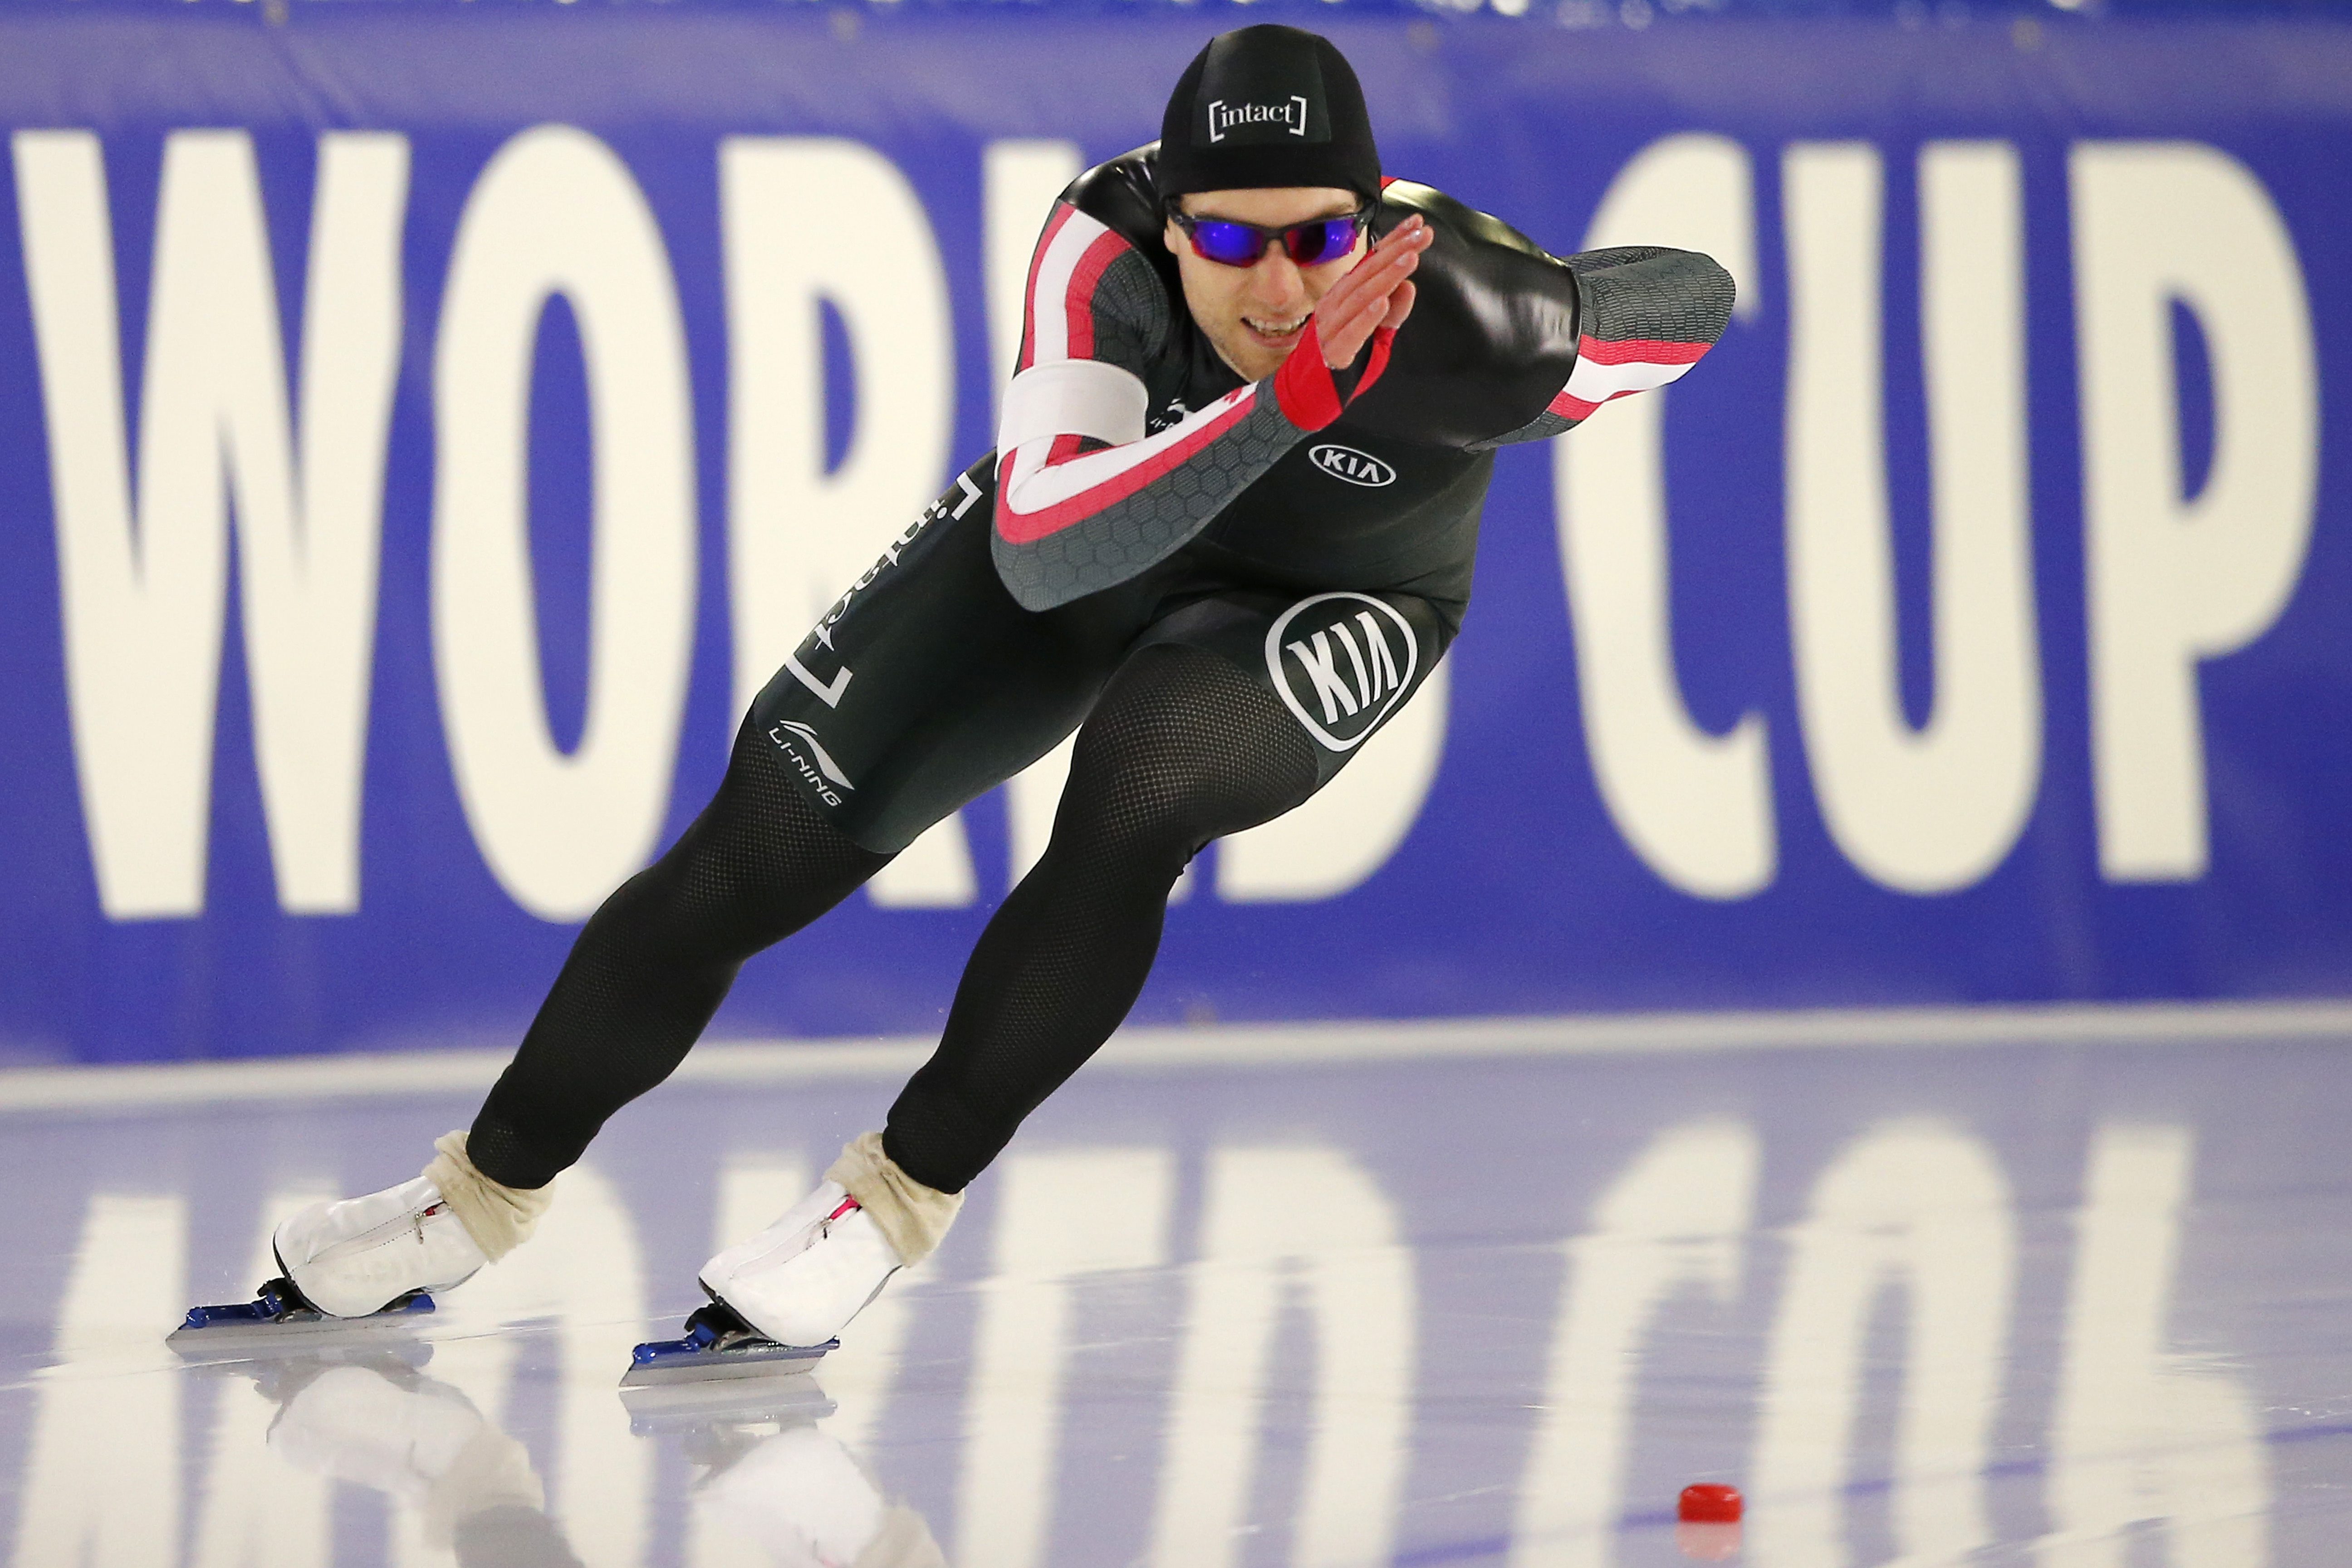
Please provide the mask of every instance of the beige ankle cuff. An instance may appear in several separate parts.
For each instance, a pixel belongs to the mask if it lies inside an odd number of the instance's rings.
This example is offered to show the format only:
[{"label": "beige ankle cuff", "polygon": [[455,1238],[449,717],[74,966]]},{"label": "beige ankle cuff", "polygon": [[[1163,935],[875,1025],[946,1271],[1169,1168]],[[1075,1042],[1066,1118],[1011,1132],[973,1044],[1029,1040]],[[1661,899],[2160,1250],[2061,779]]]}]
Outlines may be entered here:
[{"label": "beige ankle cuff", "polygon": [[883,1151],[881,1133],[871,1131],[848,1142],[826,1173],[826,1179],[840,1184],[873,1218],[904,1266],[913,1266],[935,1250],[953,1222],[963,1202],[963,1194],[940,1192],[917,1182],[894,1163]]},{"label": "beige ankle cuff", "polygon": [[495,1262],[528,1239],[551,1201],[553,1184],[536,1189],[516,1189],[496,1183],[478,1171],[467,1152],[467,1132],[450,1131],[436,1141],[436,1156],[421,1173],[434,1184],[488,1260]]}]

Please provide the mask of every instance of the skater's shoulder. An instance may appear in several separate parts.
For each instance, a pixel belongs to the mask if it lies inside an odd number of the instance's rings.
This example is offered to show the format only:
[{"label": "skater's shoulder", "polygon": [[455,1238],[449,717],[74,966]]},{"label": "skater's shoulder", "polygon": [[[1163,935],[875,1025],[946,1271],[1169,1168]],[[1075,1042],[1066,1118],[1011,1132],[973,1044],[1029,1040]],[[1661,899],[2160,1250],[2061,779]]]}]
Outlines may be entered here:
[{"label": "skater's shoulder", "polygon": [[1112,158],[1082,174],[1064,190],[1060,200],[1109,230],[1149,257],[1164,249],[1160,241],[1165,219],[1163,198],[1159,180],[1158,145],[1155,142]]},{"label": "skater's shoulder", "polygon": [[1400,177],[1384,179],[1374,223],[1375,231],[1383,234],[1411,216],[1420,216],[1443,240],[1451,239],[1462,247],[1497,250],[1557,267],[1560,260],[1505,220],[1475,207],[1435,186]]},{"label": "skater's shoulder", "polygon": [[1402,419],[1403,404],[1418,405],[1419,437],[1444,445],[1471,444],[1502,429],[1480,405],[1493,398],[1496,377],[1528,383],[1504,400],[1514,409],[1531,396],[1538,409],[1567,377],[1577,341],[1579,285],[1568,266],[1511,225],[1433,185],[1401,178],[1385,181],[1371,226],[1378,237],[1415,217],[1423,219],[1434,236],[1413,275],[1416,295],[1412,316],[1399,335],[1390,379],[1365,395],[1382,404],[1364,411],[1366,417]]},{"label": "skater's shoulder", "polygon": [[1576,340],[1577,282],[1568,265],[1508,223],[1430,184],[1393,178],[1384,184],[1372,227],[1383,235],[1412,216],[1422,217],[1435,236],[1415,274],[1417,299],[1413,323],[1401,336],[1401,351],[1410,342],[1417,368],[1428,368],[1433,354],[1441,369],[1460,370],[1475,364],[1491,370],[1549,361],[1572,349]]}]

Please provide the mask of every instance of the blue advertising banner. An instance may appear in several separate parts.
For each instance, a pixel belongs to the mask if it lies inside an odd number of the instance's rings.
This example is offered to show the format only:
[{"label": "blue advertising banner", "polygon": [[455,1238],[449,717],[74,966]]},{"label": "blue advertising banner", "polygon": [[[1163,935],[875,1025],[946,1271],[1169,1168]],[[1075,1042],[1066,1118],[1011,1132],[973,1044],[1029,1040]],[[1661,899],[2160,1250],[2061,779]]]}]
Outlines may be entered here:
[{"label": "blue advertising banner", "polygon": [[[2322,19],[1705,18],[1634,27],[1571,4],[1536,18],[1316,16],[1362,73],[1389,167],[1503,216],[1555,252],[1638,241],[1704,248],[1735,273],[1742,301],[1723,343],[1672,391],[1616,403],[1565,440],[1505,451],[1487,510],[1475,604],[1441,676],[1316,802],[1204,854],[1181,886],[1141,1017],[1329,1018],[1801,1005],[2343,995],[2352,987],[2352,493],[2340,380],[2352,370],[2352,25]],[[991,434],[1031,241],[1066,178],[1155,134],[1160,103],[1216,17],[870,10],[205,7],[18,10],[0,26],[0,706],[12,743],[0,857],[0,1047],[19,1058],[144,1059],[511,1041],[597,900],[675,836],[710,794],[747,695]],[[796,1037],[932,1027],[986,914],[1041,848],[1059,783],[1053,757],[920,840],[863,895],[747,970],[716,1031]]]}]

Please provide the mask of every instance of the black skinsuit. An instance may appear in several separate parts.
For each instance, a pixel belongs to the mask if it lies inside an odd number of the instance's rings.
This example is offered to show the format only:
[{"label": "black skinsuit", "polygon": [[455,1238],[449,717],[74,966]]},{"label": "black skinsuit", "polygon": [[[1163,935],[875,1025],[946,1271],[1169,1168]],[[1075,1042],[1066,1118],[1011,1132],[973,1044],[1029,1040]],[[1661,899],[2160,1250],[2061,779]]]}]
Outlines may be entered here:
[{"label": "black skinsuit", "polygon": [[[1040,273],[1058,247],[1106,259],[1052,297],[1034,280],[1025,371],[1042,352],[1036,313],[1061,309],[1092,334],[1092,354],[1141,381],[1151,435],[1164,442],[1233,394],[1251,398],[1224,429],[1173,445],[1169,466],[1131,494],[1101,501],[1117,479],[1082,489],[1058,528],[1014,543],[1024,520],[1000,502],[1001,454],[976,462],[826,616],[755,703],[754,716],[838,827],[866,848],[892,853],[934,822],[1043,754],[1076,727],[1128,653],[1160,643],[1201,646],[1227,658],[1301,717],[1326,782],[1427,674],[1462,624],[1495,447],[1562,432],[1581,416],[1558,408],[1585,338],[1709,344],[1729,316],[1731,280],[1706,258],[1677,250],[1614,251],[1559,261],[1504,224],[1425,186],[1391,181],[1373,220],[1375,237],[1419,213],[1435,236],[1413,276],[1419,298],[1382,374],[1324,428],[1302,432],[1266,388],[1246,388],[1191,320],[1163,232],[1155,144],[1099,166],[1072,184],[1039,247]],[[1276,641],[1267,647],[1274,623],[1306,600]],[[1072,440],[1071,457],[1097,455],[1101,444]],[[1069,219],[1098,225],[1088,246]]]},{"label": "black skinsuit", "polygon": [[1280,816],[1318,790],[1423,681],[1462,623],[1494,447],[1565,431],[1609,398],[1672,381],[1716,341],[1732,305],[1731,279],[1705,256],[1646,247],[1553,259],[1507,226],[1424,186],[1391,182],[1373,218],[1379,234],[1419,212],[1433,230],[1411,319],[1335,374],[1305,340],[1273,377],[1245,386],[1193,325],[1163,233],[1153,146],[1090,171],[1056,205],[1034,263],[1021,367],[1005,397],[1006,449],[973,464],[835,604],[753,703],[718,797],[660,861],[623,886],[592,920],[470,1134],[471,1158],[495,1182],[533,1189],[575,1161],[607,1116],[672,1071],[724,996],[741,961],[831,909],[926,828],[1081,730],[1048,849],[992,919],[966,970],[938,1051],[892,1106],[884,1148],[919,1183],[958,1192],[1126,1016],[1152,965],[1170,886],[1203,843]]}]

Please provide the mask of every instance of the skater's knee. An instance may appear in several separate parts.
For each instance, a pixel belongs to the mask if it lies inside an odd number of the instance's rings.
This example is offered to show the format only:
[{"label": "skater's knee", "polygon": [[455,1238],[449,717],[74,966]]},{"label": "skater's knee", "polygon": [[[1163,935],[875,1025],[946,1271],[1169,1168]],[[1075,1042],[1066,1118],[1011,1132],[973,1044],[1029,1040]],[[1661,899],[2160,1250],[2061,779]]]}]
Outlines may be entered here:
[{"label": "skater's knee", "polygon": [[739,742],[721,787],[707,808],[662,858],[622,887],[606,906],[614,922],[663,949],[730,963],[740,960],[798,929],[839,901],[887,861],[888,857],[861,847],[824,817],[782,773],[772,748],[755,735]]},{"label": "skater's knee", "polygon": [[1107,851],[1174,860],[1174,868],[1207,840],[1264,822],[1311,795],[1318,775],[1312,752],[1296,725],[1252,679],[1218,657],[1185,647],[1160,647],[1138,654],[1080,735],[1056,826],[1056,838],[1074,837]]},{"label": "skater's knee", "polygon": [[1210,798],[1201,781],[1180,758],[1128,752],[1093,758],[1088,765],[1075,764],[1055,822],[1053,843],[1059,849],[1112,858],[1125,864],[1153,864],[1174,858],[1174,868],[1212,836]]}]

